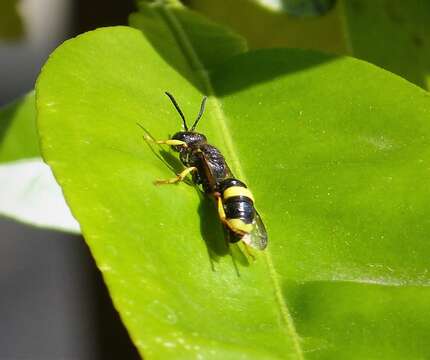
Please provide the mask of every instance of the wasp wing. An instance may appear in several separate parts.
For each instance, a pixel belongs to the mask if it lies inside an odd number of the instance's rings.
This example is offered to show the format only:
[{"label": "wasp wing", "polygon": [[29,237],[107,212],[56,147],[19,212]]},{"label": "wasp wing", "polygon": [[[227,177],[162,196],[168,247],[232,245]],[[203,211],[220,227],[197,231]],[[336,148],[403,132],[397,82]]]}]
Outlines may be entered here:
[{"label": "wasp wing", "polygon": [[263,250],[267,247],[268,239],[267,231],[263,222],[257,211],[255,213],[253,224],[253,229],[249,234],[245,235],[249,239],[243,239],[248,245],[259,250]]}]

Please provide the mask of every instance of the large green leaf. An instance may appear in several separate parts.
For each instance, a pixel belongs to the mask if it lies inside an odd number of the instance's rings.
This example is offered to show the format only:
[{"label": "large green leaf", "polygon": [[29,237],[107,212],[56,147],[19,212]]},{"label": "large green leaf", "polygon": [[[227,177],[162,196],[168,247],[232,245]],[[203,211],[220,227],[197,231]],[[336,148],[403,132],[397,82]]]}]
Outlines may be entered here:
[{"label": "large green leaf", "polygon": [[0,110],[0,214],[32,225],[51,228],[69,232],[79,232],[79,226],[66,205],[60,189],[56,183],[49,168],[41,159],[38,142],[38,138],[35,125],[35,105],[34,92]]},{"label": "large green leaf", "polygon": [[[429,357],[430,325],[430,277],[428,269],[430,219],[428,171],[430,99],[427,93],[397,77],[361,61],[296,50],[264,50],[236,56],[210,73],[188,70],[196,79],[189,82],[160,56],[140,31],[124,27],[95,30],[63,44],[50,58],[37,82],[38,123],[44,156],[53,169],[110,290],[113,300],[135,343],[145,358],[291,359],[420,359]],[[189,185],[155,187],[152,180],[172,177],[172,171],[146,146],[136,122],[142,123],[158,139],[179,130],[180,120],[162,91],[173,91],[188,117],[196,114],[202,94],[193,84],[200,81],[210,97],[200,130],[223,150],[234,172],[248,183],[253,190],[270,235],[270,246],[250,263],[234,248],[233,255],[225,248],[222,232],[212,202]],[[198,59],[191,46],[184,57]],[[172,163],[171,153],[161,154]]]},{"label": "large green leaf", "polygon": [[[430,45],[427,40],[430,36],[430,2],[423,0],[357,0],[353,1],[337,0],[337,5],[323,16],[301,18],[292,16],[285,12],[272,11],[258,4],[267,0],[186,0],[187,4],[213,20],[232,28],[246,38],[251,48],[282,46],[321,50],[341,54],[347,54],[366,60],[393,72],[424,88],[429,89],[430,63]],[[307,2],[311,3],[315,1],[299,1],[300,4]]]}]

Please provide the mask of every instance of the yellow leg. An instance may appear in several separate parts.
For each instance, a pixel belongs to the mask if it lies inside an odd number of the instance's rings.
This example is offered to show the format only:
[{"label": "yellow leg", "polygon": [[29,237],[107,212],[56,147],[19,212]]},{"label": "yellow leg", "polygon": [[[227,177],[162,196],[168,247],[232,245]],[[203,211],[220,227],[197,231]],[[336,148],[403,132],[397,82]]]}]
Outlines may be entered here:
[{"label": "yellow leg", "polygon": [[242,236],[246,234],[242,232],[235,228],[231,226],[231,224],[227,221],[226,216],[222,202],[222,200],[220,196],[217,196],[218,212],[219,217],[221,221],[226,227],[239,236]]},{"label": "yellow leg", "polygon": [[[221,221],[226,227],[236,234],[242,236],[246,234],[242,233],[244,234],[238,232],[237,229],[232,228],[231,224],[227,221],[221,197],[217,195],[217,200],[218,214]],[[255,258],[247,244],[242,241],[241,241],[243,245],[246,255],[254,260],[255,260]]]},{"label": "yellow leg", "polygon": [[161,145],[163,144],[171,146],[182,146],[187,147],[186,143],[182,141],[173,139],[163,140],[156,140],[141,124],[137,123],[136,123],[144,132],[144,139],[148,142],[152,142]]},{"label": "yellow leg", "polygon": [[224,222],[226,221],[226,217],[224,209],[222,202],[222,200],[220,196],[217,197],[217,201],[218,213],[220,218],[222,222]]},{"label": "yellow leg", "polygon": [[251,251],[249,246],[245,243],[243,241],[243,246],[246,254],[255,261],[255,257]]},{"label": "yellow leg", "polygon": [[187,175],[193,171],[195,171],[198,169],[195,167],[189,167],[185,169],[174,178],[170,179],[163,180],[159,180],[155,181],[156,186],[157,185],[166,184],[173,184],[182,181]]},{"label": "yellow leg", "polygon": [[184,141],[172,139],[164,140],[157,140],[152,137],[140,124],[137,124],[145,130],[144,139],[148,142],[152,142],[161,145],[178,146],[182,146],[187,147],[187,145]]},{"label": "yellow leg", "polygon": [[183,141],[173,139],[169,139],[167,140],[156,140],[155,142],[158,144],[162,144],[172,146],[182,146],[187,147],[187,144]]}]

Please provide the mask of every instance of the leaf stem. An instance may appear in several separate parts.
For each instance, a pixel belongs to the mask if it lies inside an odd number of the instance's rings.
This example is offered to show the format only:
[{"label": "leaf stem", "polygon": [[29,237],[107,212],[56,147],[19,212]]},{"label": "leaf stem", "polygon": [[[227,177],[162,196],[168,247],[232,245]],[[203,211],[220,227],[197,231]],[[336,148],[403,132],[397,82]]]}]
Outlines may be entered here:
[{"label": "leaf stem", "polygon": [[345,47],[348,55],[353,56],[354,54],[354,49],[352,45],[347,18],[346,13],[346,6],[343,0],[339,0],[338,3],[338,12],[342,27],[343,31],[343,36],[345,43]]}]

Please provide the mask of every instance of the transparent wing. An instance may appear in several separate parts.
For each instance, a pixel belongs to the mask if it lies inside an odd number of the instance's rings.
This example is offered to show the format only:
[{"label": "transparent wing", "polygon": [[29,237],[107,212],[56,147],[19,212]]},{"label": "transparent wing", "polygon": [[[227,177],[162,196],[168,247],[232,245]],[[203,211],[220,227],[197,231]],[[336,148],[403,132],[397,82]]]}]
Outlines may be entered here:
[{"label": "transparent wing", "polygon": [[257,211],[255,211],[255,215],[253,223],[253,228],[251,232],[247,235],[248,239],[244,240],[248,245],[252,247],[260,250],[264,250],[266,247],[268,242],[268,238],[265,226],[260,217]]}]

